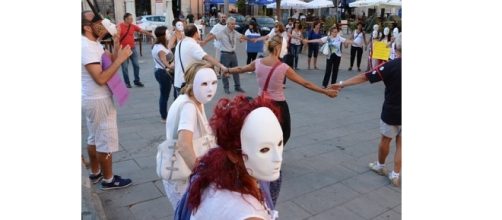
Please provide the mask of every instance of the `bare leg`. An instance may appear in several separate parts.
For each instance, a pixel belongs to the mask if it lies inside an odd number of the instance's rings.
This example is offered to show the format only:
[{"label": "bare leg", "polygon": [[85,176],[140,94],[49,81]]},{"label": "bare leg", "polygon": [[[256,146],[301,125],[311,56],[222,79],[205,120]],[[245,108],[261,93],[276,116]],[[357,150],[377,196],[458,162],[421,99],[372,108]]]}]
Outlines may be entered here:
[{"label": "bare leg", "polygon": [[103,175],[103,178],[108,179],[112,178],[113,177],[112,166],[112,155],[111,153],[107,153],[97,152],[97,158],[101,167]]},{"label": "bare leg", "polygon": [[88,145],[87,147],[87,151],[88,153],[91,170],[92,173],[94,174],[98,173],[99,169],[100,169],[98,159],[96,153],[96,146],[94,145]]},{"label": "bare leg", "polygon": [[308,58],[308,69],[310,69],[310,64],[311,58]]},{"label": "bare leg", "polygon": [[[317,57],[314,57],[314,62],[313,60],[314,66],[315,67],[313,68],[318,69],[317,64]],[[310,63],[310,62],[309,61],[309,63]]]},{"label": "bare leg", "polygon": [[385,161],[387,156],[389,152],[390,147],[390,143],[392,139],[384,136],[382,134],[381,140],[379,145],[378,160],[380,164],[385,164]]},{"label": "bare leg", "polygon": [[399,173],[400,173],[401,169],[401,135],[398,135],[396,138],[396,151],[394,157],[394,172]]}]

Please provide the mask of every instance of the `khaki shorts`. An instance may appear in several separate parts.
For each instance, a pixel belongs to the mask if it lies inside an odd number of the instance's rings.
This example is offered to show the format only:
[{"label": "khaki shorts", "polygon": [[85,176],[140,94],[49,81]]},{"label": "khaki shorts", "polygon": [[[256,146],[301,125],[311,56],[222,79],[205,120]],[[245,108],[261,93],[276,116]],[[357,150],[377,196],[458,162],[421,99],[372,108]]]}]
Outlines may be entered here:
[{"label": "khaki shorts", "polygon": [[380,118],[380,131],[382,135],[387,137],[389,138],[393,138],[398,136],[401,135],[401,125],[389,125],[382,120]]},{"label": "khaki shorts", "polygon": [[96,151],[103,153],[110,153],[118,151],[118,143],[117,114],[115,106],[111,97],[110,98],[87,100],[82,100],[82,106],[86,120],[88,132],[87,145],[96,145]]}]

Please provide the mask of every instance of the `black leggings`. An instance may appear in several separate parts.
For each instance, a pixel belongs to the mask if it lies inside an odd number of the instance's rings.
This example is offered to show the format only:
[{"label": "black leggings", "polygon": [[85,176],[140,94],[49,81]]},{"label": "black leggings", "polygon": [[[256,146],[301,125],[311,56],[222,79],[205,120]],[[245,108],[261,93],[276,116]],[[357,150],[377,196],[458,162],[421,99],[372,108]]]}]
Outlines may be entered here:
[{"label": "black leggings", "polygon": [[350,59],[350,67],[352,68],[356,54],[357,54],[357,65],[358,69],[360,69],[360,65],[363,51],[363,48],[361,47],[357,47],[351,46]]},{"label": "black leggings", "polygon": [[[272,101],[280,108],[282,117],[281,123],[281,128],[283,132],[283,146],[284,148],[290,136],[291,129],[291,125],[289,109],[288,105],[286,101]],[[270,191],[272,199],[274,206],[274,208],[278,199],[280,190],[282,183],[282,173],[281,171],[279,178],[280,179],[270,182]]]},{"label": "black leggings", "polygon": [[325,88],[326,86],[327,88],[329,81],[331,75],[331,84],[333,84],[336,82],[338,74],[339,67],[341,59],[342,58],[338,56],[334,53],[333,52],[328,60],[327,58],[326,64],[326,68],[324,78],[322,84]]},{"label": "black leggings", "polygon": [[247,64],[249,64],[256,59],[257,55],[257,53],[255,53],[247,52]]}]

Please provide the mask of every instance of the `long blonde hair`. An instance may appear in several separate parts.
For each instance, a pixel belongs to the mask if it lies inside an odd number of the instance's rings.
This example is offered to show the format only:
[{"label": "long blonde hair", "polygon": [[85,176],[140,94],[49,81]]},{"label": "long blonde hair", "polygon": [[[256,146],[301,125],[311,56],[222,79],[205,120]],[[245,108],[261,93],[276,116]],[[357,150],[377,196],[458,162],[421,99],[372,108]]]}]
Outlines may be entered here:
[{"label": "long blonde hair", "polygon": [[210,64],[204,61],[197,61],[190,65],[188,69],[186,71],[184,75],[185,82],[185,86],[181,89],[181,94],[186,94],[189,96],[193,96],[193,87],[195,76],[198,71],[203,68],[212,68]]}]

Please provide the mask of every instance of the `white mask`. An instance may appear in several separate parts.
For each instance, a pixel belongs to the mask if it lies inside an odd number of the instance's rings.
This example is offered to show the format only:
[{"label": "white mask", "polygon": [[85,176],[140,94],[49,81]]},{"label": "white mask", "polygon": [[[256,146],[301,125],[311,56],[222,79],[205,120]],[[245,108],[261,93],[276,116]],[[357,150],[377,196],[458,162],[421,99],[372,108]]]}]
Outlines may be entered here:
[{"label": "white mask", "polygon": [[399,33],[399,32],[398,28],[394,28],[393,31],[393,36],[397,36]]},{"label": "white mask", "polygon": [[254,110],[246,117],[240,134],[241,138],[241,145],[244,163],[248,173],[256,179],[264,181],[273,181],[279,178],[282,163],[283,145],[283,135],[281,127],[275,114],[268,108],[261,107]]},{"label": "white mask", "polygon": [[373,27],[374,32],[375,30],[378,31],[379,27],[379,25],[375,24]]},{"label": "white mask", "polygon": [[216,92],[217,88],[217,78],[216,74],[213,69],[209,68],[201,68],[196,74],[194,79],[193,90],[194,95],[198,102],[204,104],[210,101],[214,96]]},{"label": "white mask", "polygon": [[117,34],[117,30],[116,25],[111,22],[110,20],[105,18],[105,19],[102,20],[101,23],[105,28],[112,36]]},{"label": "white mask", "polygon": [[176,22],[176,26],[175,24],[177,30],[180,31],[184,31],[184,27],[182,22]]},{"label": "white mask", "polygon": [[384,30],[384,36],[388,36],[390,31],[391,30],[387,27],[385,27]]},{"label": "white mask", "polygon": [[374,30],[372,33],[373,40],[374,38],[375,40],[378,36],[378,31]]}]

